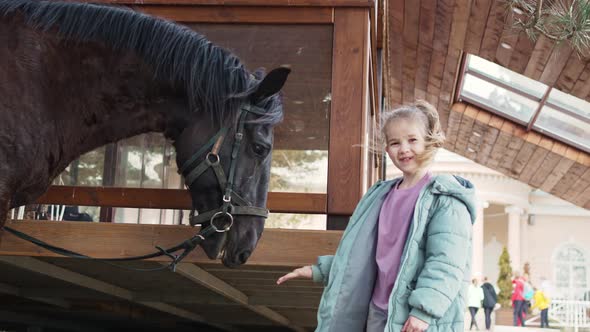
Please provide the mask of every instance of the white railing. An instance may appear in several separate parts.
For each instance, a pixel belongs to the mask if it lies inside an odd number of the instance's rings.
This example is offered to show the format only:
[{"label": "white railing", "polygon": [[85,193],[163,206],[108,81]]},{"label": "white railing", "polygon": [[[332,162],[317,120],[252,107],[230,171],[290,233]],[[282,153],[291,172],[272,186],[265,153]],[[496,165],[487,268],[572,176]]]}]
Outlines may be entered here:
[{"label": "white railing", "polygon": [[[549,325],[552,327],[562,327],[573,328],[575,332],[577,332],[581,328],[590,328],[590,301],[562,300],[552,300],[548,311],[549,321]],[[536,315],[526,321],[527,324],[540,321],[540,315]]]}]

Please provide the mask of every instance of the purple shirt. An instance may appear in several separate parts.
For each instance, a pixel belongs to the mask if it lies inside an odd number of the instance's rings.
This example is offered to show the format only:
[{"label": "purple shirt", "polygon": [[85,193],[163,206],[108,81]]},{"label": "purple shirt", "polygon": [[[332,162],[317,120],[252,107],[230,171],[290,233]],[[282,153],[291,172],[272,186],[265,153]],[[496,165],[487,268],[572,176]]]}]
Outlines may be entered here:
[{"label": "purple shirt", "polygon": [[428,172],[420,181],[410,188],[404,189],[392,188],[385,199],[381,207],[378,225],[378,233],[376,253],[377,275],[372,297],[372,302],[380,309],[387,311],[390,294],[398,274],[400,263],[408,233],[412,220],[416,203],[422,189],[429,181],[431,176]]}]

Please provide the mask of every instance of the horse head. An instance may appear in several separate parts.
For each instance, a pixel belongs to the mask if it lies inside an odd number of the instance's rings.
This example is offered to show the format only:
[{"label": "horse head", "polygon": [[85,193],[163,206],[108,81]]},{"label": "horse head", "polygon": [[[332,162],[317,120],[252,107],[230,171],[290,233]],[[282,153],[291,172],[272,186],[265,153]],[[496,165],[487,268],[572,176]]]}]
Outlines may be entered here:
[{"label": "horse head", "polygon": [[232,115],[222,123],[212,126],[210,122],[195,120],[184,129],[174,142],[177,153],[177,163],[192,197],[193,210],[191,214],[191,225],[199,224],[203,227],[211,226],[217,231],[203,241],[202,247],[210,259],[221,257],[225,266],[234,267],[245,263],[255,248],[261,236],[268,211],[266,205],[270,175],[271,153],[273,142],[273,126],[282,120],[282,105],[279,93],[290,72],[289,68],[277,68],[269,73],[261,81],[249,75],[254,84],[248,92],[239,97],[238,109],[228,110]]}]

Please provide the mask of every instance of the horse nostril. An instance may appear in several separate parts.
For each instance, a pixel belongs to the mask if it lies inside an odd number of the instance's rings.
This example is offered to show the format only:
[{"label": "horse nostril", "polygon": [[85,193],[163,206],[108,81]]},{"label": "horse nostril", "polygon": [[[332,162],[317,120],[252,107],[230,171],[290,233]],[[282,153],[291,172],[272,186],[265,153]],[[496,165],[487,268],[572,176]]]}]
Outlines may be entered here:
[{"label": "horse nostril", "polygon": [[251,251],[247,250],[242,252],[238,255],[239,264],[241,264],[245,263],[250,256],[251,255]]}]

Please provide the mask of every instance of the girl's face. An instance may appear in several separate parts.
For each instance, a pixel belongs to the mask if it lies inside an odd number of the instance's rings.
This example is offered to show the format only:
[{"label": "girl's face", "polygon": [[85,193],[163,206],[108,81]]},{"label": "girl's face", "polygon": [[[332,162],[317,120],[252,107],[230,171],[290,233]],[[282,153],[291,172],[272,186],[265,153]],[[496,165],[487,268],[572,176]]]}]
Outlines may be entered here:
[{"label": "girl's face", "polygon": [[418,120],[402,118],[392,120],[386,127],[385,131],[387,142],[386,151],[395,166],[401,170],[405,177],[414,175],[421,167],[417,160],[417,156],[421,154],[425,151],[425,129],[423,124]]}]

